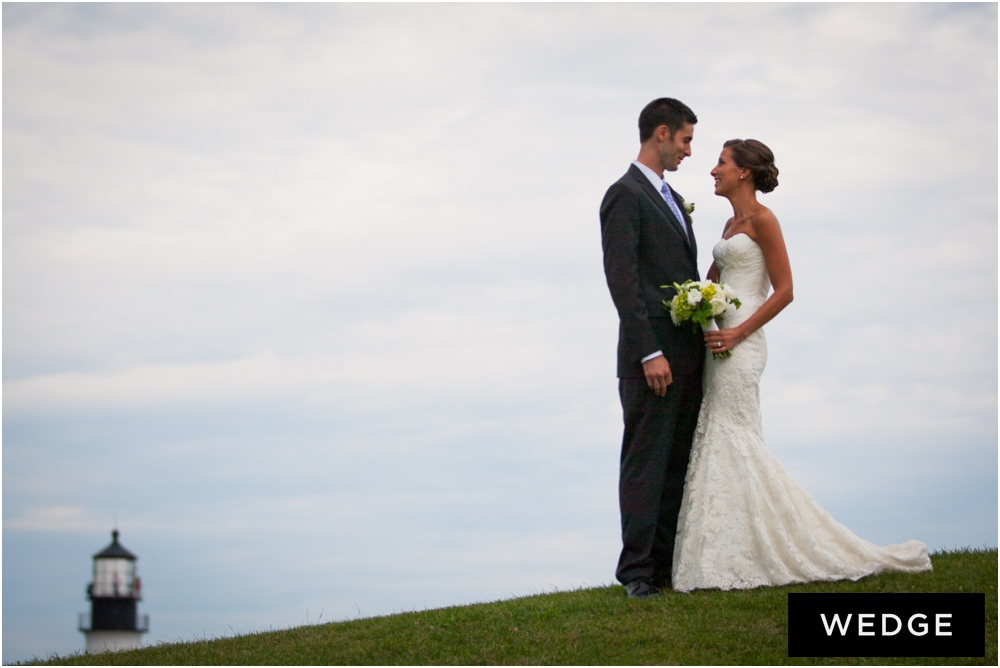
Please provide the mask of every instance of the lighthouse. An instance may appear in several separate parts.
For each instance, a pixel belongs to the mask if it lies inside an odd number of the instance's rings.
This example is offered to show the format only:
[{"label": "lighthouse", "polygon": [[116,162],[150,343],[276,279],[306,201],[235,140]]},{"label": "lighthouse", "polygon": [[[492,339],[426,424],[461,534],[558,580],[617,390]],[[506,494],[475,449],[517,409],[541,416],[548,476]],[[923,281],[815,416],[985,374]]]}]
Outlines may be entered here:
[{"label": "lighthouse", "polygon": [[141,583],[136,571],[137,557],[119,543],[119,533],[116,528],[112,533],[112,543],[93,557],[93,580],[87,588],[87,595],[91,602],[91,611],[89,617],[85,612],[80,615],[79,630],[86,635],[86,652],[93,653],[140,648],[142,634],[148,631],[148,615],[138,616],[137,611],[138,602],[141,598]]}]

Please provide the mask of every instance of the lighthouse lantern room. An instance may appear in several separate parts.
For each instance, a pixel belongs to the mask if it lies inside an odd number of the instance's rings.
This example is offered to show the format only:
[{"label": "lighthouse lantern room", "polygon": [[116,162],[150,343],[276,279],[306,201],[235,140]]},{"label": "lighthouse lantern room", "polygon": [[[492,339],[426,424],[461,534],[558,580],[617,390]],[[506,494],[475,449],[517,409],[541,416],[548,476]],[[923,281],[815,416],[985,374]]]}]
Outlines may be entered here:
[{"label": "lighthouse lantern room", "polygon": [[141,582],[136,572],[137,557],[122,546],[118,541],[119,531],[113,530],[111,544],[93,557],[93,580],[88,587],[88,597],[91,602],[91,612],[88,619],[86,614],[81,614],[79,630],[86,634],[86,652],[93,653],[139,648],[141,644],[141,634],[148,631],[148,615],[138,616],[137,611],[138,602],[141,598]]}]

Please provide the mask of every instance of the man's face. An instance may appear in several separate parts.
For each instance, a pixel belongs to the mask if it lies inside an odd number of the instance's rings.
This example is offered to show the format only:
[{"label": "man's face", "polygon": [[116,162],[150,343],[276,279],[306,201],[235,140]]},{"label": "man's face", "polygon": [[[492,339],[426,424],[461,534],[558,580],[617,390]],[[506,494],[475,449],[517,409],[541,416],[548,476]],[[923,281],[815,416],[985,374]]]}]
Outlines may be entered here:
[{"label": "man's face", "polygon": [[693,139],[694,125],[687,123],[671,136],[667,127],[662,125],[657,131],[663,133],[663,140],[659,147],[660,161],[665,171],[676,171],[679,165],[684,158],[691,155],[691,143]]}]

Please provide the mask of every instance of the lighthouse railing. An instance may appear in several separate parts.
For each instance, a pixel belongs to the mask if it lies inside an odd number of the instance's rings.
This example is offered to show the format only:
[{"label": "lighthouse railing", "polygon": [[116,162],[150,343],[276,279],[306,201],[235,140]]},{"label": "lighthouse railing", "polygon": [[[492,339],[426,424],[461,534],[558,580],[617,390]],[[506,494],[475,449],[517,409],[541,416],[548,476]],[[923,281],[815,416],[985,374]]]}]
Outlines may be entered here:
[{"label": "lighthouse railing", "polygon": [[[78,613],[78,630],[81,632],[88,632],[93,631],[91,615],[90,613]],[[122,629],[144,633],[149,631],[149,614],[141,614],[136,617],[134,629]]]}]

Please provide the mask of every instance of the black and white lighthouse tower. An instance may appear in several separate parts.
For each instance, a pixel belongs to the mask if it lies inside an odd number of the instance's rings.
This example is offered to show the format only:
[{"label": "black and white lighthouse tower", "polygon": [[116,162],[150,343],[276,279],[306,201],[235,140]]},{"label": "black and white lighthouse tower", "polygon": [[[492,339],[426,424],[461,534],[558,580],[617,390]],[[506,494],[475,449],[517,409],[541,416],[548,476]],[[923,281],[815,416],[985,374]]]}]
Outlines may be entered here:
[{"label": "black and white lighthouse tower", "polygon": [[93,580],[88,587],[87,594],[92,604],[89,619],[86,613],[81,613],[79,628],[86,636],[86,652],[91,653],[132,649],[141,647],[141,635],[148,631],[148,615],[138,616],[137,611],[138,602],[141,598],[141,583],[136,571],[137,557],[122,546],[118,541],[119,533],[116,528],[112,533],[112,543],[93,557]]}]

